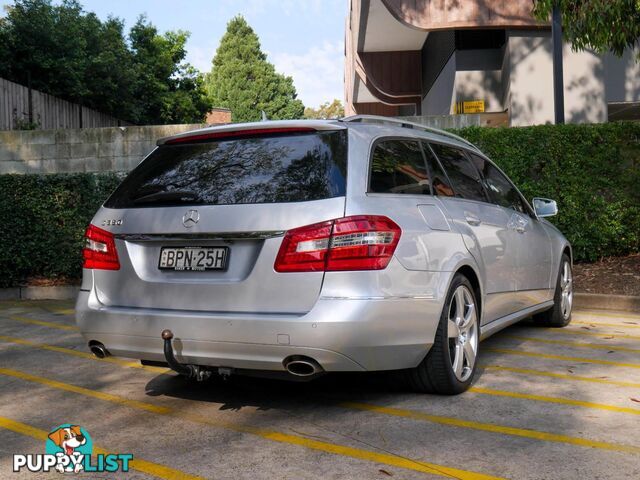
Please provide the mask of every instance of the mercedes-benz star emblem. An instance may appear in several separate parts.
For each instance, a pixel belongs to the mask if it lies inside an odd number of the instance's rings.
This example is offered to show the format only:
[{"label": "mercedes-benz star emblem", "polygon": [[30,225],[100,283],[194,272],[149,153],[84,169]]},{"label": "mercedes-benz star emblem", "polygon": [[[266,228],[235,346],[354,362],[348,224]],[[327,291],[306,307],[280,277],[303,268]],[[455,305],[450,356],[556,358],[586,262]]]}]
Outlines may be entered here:
[{"label": "mercedes-benz star emblem", "polygon": [[186,228],[190,228],[199,222],[199,212],[196,210],[188,210],[183,216],[182,220],[183,224]]}]

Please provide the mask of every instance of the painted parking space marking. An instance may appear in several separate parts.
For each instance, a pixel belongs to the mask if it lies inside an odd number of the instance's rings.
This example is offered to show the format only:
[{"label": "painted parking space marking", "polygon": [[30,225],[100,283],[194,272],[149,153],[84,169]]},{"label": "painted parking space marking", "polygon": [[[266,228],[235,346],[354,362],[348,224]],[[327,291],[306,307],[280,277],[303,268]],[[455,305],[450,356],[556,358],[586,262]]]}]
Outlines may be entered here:
[{"label": "painted parking space marking", "polygon": [[530,342],[564,346],[576,348],[585,348],[601,350],[626,352],[631,353],[640,353],[640,349],[608,344],[595,344],[583,342],[573,342],[535,337],[528,337],[517,335],[513,335],[506,333],[496,338],[501,338],[519,340],[525,342]]},{"label": "painted parking space marking", "polygon": [[640,369],[640,364],[636,363],[627,363],[580,357],[576,357],[542,353],[493,347],[484,348],[484,351],[503,354],[548,359],[559,360],[571,362],[578,362],[612,366],[619,367],[633,368]]},{"label": "painted parking space marking", "polygon": [[640,454],[640,447],[622,444],[589,440],[584,438],[546,432],[529,429],[525,429],[489,423],[476,422],[457,418],[434,415],[413,410],[394,408],[356,402],[343,402],[338,405],[346,408],[359,410],[423,421],[451,426],[484,431],[501,434],[521,437],[550,442],[562,443],[585,447],[635,454]]},{"label": "painted parking space marking", "polygon": [[419,472],[454,478],[470,480],[486,480],[500,478],[475,472],[462,470],[416,460],[388,453],[381,453],[315,440],[300,436],[239,424],[214,420],[208,417],[166,407],[129,399],[119,396],[82,387],[10,369],[0,368],[0,374],[6,376],[44,385],[51,388],[62,390],[144,411],[155,414],[169,416],[187,420],[192,422],[254,435],[277,442],[294,445],[338,455],[360,459]]},{"label": "painted parking space marking", "polygon": [[32,318],[14,315],[11,315],[7,317],[2,317],[2,319],[6,319],[27,324],[29,324],[70,331],[79,331],[78,326],[39,320]]},{"label": "painted parking space marking", "polygon": [[564,328],[554,330],[554,334],[555,332],[565,335],[579,335],[588,336],[611,339],[625,339],[640,340],[640,336],[636,335],[631,335],[623,333],[608,333],[596,332],[588,331],[584,329],[577,330],[577,329]]},{"label": "painted parking space marking", "polygon": [[513,367],[498,365],[483,365],[482,368],[489,370],[510,372],[524,375],[541,376],[567,380],[587,382],[618,386],[623,387],[636,388],[640,389],[640,383],[613,380],[605,378],[591,377],[568,374],[564,374],[534,369]]},{"label": "painted parking space marking", "polygon": [[168,373],[172,371],[167,368],[143,365],[137,361],[128,361],[115,357],[108,357],[100,359],[89,353],[68,348],[58,346],[35,342],[24,339],[8,336],[0,335],[0,341],[56,352],[101,362],[110,363],[125,367],[140,369],[156,373]]},{"label": "painted parking space marking", "polygon": [[[159,464],[140,459],[135,457],[129,463],[130,468],[155,477],[168,480],[203,480],[204,477],[197,476]],[[20,422],[4,417],[0,417],[0,428],[7,430],[45,442],[48,437],[48,432]],[[110,453],[106,450],[95,445],[93,448],[95,454],[101,454],[106,455]]]},{"label": "painted parking space marking", "polygon": [[480,387],[471,387],[468,391],[476,393],[494,396],[498,396],[543,402],[582,407],[599,410],[611,411],[621,413],[636,415],[640,415],[640,408],[635,408],[623,407],[612,405],[571,399],[567,398],[546,396],[506,391]]}]

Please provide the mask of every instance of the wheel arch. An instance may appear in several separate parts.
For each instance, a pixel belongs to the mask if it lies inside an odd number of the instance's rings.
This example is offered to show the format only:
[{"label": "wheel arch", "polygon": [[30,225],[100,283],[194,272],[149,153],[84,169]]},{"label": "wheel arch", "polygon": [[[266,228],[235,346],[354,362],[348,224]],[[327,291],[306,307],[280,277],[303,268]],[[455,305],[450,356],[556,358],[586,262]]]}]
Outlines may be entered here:
[{"label": "wheel arch", "polygon": [[463,264],[456,269],[451,279],[452,282],[454,276],[459,273],[466,277],[472,285],[476,299],[477,303],[479,318],[480,322],[482,321],[483,305],[483,291],[479,276],[474,267],[468,264]]}]

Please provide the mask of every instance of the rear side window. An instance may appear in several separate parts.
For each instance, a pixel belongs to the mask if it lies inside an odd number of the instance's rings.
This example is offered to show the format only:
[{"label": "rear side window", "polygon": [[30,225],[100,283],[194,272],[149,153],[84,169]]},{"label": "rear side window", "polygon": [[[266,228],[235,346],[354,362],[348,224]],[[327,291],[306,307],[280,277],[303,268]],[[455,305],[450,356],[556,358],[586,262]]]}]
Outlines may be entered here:
[{"label": "rear side window", "polygon": [[337,131],[223,140],[201,143],[166,145],[160,146],[125,179],[104,205],[109,208],[127,208],[153,206],[244,204],[259,203],[284,203],[325,199],[345,195],[346,187],[347,152],[347,130]]},{"label": "rear side window", "polygon": [[394,139],[378,142],[374,149],[370,166],[371,171],[369,192],[380,193],[411,194],[431,194],[429,176],[419,143],[415,141]]},{"label": "rear side window", "polygon": [[434,154],[426,143],[423,143],[423,147],[431,177],[432,182],[433,194],[440,196],[454,196],[454,191],[449,180],[434,156]]},{"label": "rear side window", "polygon": [[456,197],[472,200],[486,202],[487,200],[480,175],[477,169],[461,150],[451,147],[438,144],[430,144],[452,183]]}]

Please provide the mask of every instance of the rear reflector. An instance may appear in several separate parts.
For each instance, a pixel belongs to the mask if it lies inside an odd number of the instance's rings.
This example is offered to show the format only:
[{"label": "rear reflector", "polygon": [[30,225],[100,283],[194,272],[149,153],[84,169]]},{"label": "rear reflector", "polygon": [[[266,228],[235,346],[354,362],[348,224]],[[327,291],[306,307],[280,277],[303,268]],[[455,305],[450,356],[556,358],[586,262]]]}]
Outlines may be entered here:
[{"label": "rear reflector", "polygon": [[85,246],[83,249],[83,268],[90,269],[119,270],[120,266],[115,244],[114,234],[90,224],[85,233]]},{"label": "rear reflector", "polygon": [[378,270],[386,268],[392,257],[400,238],[401,229],[395,222],[384,216],[363,215],[342,218],[289,230],[285,235],[274,265],[275,272],[284,272],[371,270]]},{"label": "rear reflector", "polygon": [[166,145],[185,143],[193,143],[217,140],[270,135],[275,135],[293,133],[306,133],[315,132],[315,129],[306,127],[286,127],[282,128],[270,128],[252,129],[229,131],[221,131],[204,133],[184,136],[170,139],[165,142]]}]

